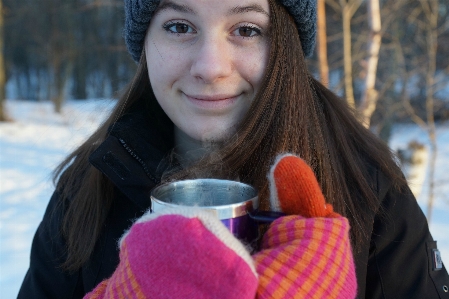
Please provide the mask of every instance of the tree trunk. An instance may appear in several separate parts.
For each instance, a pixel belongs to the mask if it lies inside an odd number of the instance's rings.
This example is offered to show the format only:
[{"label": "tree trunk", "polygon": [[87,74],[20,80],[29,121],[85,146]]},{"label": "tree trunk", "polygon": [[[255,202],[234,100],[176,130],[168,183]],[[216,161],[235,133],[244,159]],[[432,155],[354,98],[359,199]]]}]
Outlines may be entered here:
[{"label": "tree trunk", "polygon": [[64,102],[66,86],[73,74],[73,70],[75,55],[75,41],[74,37],[76,28],[74,18],[74,7],[75,3],[72,1],[67,1],[62,3],[58,0],[53,0],[55,4],[55,10],[51,19],[52,40],[50,41],[50,45],[52,52],[52,61],[51,63],[55,93],[51,100],[54,102],[54,109],[56,113],[61,113],[63,102]]},{"label": "tree trunk", "polygon": [[431,146],[429,170],[429,188],[427,212],[427,219],[429,223],[431,219],[434,199],[434,189],[435,185],[434,178],[435,166],[437,154],[436,131],[434,116],[434,102],[435,84],[436,62],[437,46],[438,38],[437,28],[439,5],[439,0],[421,0],[421,4],[428,20],[427,27],[427,36],[426,36],[428,56],[428,66],[426,76],[426,108],[428,131]]},{"label": "tree trunk", "polygon": [[365,88],[361,101],[359,111],[360,109],[363,124],[369,129],[371,116],[374,112],[377,104],[378,97],[378,93],[375,87],[377,68],[381,43],[381,21],[379,0],[368,0],[368,15],[370,31],[370,35],[368,45],[368,53],[369,53],[366,73]]},{"label": "tree trunk", "polygon": [[351,17],[352,17],[349,5],[346,4],[342,7],[343,37],[344,72],[345,92],[346,100],[351,107],[355,108],[355,104],[353,88],[352,69],[352,53],[351,49],[352,45],[351,40]]},{"label": "tree trunk", "polygon": [[64,103],[66,86],[72,72],[73,65],[72,61],[68,61],[64,63],[60,63],[58,67],[55,68],[54,80],[56,93],[52,100],[54,104],[54,111],[57,113],[61,113],[63,104]]},{"label": "tree trunk", "polygon": [[75,99],[86,99],[87,97],[87,89],[86,84],[87,78],[86,66],[85,59],[82,58],[75,61],[74,65],[73,80],[73,94]]},{"label": "tree trunk", "polygon": [[4,57],[4,26],[3,5],[2,0],[0,0],[0,121],[5,121],[8,119],[7,118],[4,105],[5,105],[6,90],[5,91],[6,85],[6,73]]},{"label": "tree trunk", "polygon": [[329,82],[329,69],[327,57],[327,44],[326,23],[325,0],[317,0],[317,13],[318,21],[317,19],[318,43],[318,54],[320,74],[320,78],[322,83],[327,87]]}]

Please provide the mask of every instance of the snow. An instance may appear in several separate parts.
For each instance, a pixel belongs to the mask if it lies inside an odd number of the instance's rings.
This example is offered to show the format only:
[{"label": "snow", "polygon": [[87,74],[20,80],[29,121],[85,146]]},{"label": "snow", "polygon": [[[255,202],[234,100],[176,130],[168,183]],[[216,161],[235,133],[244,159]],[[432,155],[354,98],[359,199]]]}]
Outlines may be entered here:
[{"label": "snow", "polygon": [[[5,105],[9,115],[15,122],[0,123],[0,293],[2,298],[15,298],[29,264],[29,254],[33,235],[44,213],[46,206],[54,188],[51,179],[51,172],[63,158],[93,132],[110,112],[116,102],[108,100],[67,101],[61,115],[55,114],[51,103],[8,100]],[[435,201],[430,230],[437,241],[444,261],[449,261],[449,174],[449,123],[439,125],[437,130],[438,142],[438,156],[437,160]],[[407,147],[410,140],[416,140],[427,145],[428,139],[425,131],[414,125],[399,125],[394,128],[390,145],[394,149]],[[418,201],[420,205],[426,212],[427,185],[425,179]]]},{"label": "snow", "polygon": [[9,115],[15,121],[10,123],[0,123],[0,293],[2,298],[15,298],[28,267],[31,242],[36,229],[41,220],[54,187],[51,180],[51,172],[64,157],[86,138],[101,122],[113,106],[114,102],[107,100],[90,100],[88,101],[71,101],[66,104],[61,115],[54,114],[52,103],[46,102],[6,101],[6,108]]}]

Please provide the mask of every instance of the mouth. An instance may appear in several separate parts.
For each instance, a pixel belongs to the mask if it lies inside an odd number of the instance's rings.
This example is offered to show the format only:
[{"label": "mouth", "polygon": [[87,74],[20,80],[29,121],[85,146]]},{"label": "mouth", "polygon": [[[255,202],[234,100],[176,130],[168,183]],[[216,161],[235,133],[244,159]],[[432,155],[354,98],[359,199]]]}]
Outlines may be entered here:
[{"label": "mouth", "polygon": [[235,95],[226,94],[206,95],[191,95],[183,93],[187,100],[196,107],[201,109],[210,110],[223,110],[232,106],[236,102],[240,95],[241,94]]}]

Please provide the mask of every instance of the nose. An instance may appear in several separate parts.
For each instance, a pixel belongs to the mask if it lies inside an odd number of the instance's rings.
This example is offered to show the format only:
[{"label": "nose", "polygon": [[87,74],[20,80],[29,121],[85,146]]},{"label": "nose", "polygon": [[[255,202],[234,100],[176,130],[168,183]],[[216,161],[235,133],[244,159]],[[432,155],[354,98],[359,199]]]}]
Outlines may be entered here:
[{"label": "nose", "polygon": [[214,37],[206,37],[202,39],[198,46],[199,46],[193,60],[190,71],[191,75],[208,84],[228,76],[232,73],[233,67],[232,54],[232,50],[226,40],[216,36]]}]

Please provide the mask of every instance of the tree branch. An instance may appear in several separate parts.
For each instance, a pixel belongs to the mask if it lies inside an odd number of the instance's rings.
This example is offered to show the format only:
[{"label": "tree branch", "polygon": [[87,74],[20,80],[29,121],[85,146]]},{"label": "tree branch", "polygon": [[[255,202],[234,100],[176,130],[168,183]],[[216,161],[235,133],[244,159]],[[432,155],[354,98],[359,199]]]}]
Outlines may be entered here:
[{"label": "tree branch", "polygon": [[419,0],[424,13],[426,16],[429,21],[432,17],[432,10],[430,4],[428,0]]},{"label": "tree branch", "polygon": [[326,0],[325,2],[335,10],[333,11],[340,13],[341,11],[341,6],[334,0]]},{"label": "tree branch", "polygon": [[437,29],[437,34],[438,36],[444,33],[449,30],[449,19],[445,19],[447,20],[438,28]]},{"label": "tree branch", "polygon": [[362,3],[362,0],[353,0],[348,4],[349,6],[349,10],[350,18],[352,18],[355,13],[358,9]]}]

